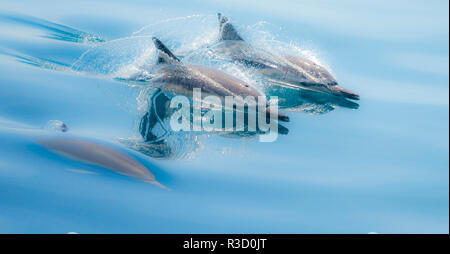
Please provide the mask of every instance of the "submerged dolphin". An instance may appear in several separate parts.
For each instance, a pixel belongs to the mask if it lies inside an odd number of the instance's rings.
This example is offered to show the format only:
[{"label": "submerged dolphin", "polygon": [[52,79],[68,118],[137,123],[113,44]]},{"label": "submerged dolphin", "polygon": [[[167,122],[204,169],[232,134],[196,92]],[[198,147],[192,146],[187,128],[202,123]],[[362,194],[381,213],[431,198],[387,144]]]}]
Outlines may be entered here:
[{"label": "submerged dolphin", "polygon": [[119,174],[125,175],[142,181],[148,183],[164,188],[167,188],[155,180],[155,176],[151,173],[147,167],[128,154],[111,146],[106,145],[99,142],[92,141],[74,137],[58,137],[52,137],[42,138],[38,140],[38,143],[48,149],[63,156],[93,165],[102,167],[114,171]]},{"label": "submerged dolphin", "polygon": [[263,50],[255,48],[246,42],[239,34],[227,18],[219,13],[218,17],[220,25],[219,38],[219,42],[211,48],[220,56],[227,60],[240,63],[244,65],[255,69],[267,78],[271,85],[287,88],[308,90],[312,91],[355,100],[359,100],[359,95],[351,91],[345,89],[339,86],[335,78],[323,67],[309,60],[290,56],[278,56]]}]

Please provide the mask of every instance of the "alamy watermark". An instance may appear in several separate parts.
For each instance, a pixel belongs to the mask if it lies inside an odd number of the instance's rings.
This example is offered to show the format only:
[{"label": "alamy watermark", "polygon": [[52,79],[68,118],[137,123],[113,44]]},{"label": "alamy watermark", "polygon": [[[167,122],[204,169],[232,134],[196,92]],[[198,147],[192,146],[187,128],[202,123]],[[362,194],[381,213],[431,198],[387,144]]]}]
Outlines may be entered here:
[{"label": "alamy watermark", "polygon": [[259,138],[260,142],[275,142],[278,136],[278,110],[277,97],[270,97],[270,101],[275,102],[269,104],[264,95],[256,98],[252,96],[248,96],[244,98],[240,96],[225,96],[224,101],[219,96],[209,95],[202,98],[202,92],[200,88],[194,88],[193,93],[192,100],[185,96],[176,96],[171,99],[170,104],[170,108],[174,111],[170,118],[170,126],[173,131],[192,131],[215,132],[246,132],[259,134]]}]

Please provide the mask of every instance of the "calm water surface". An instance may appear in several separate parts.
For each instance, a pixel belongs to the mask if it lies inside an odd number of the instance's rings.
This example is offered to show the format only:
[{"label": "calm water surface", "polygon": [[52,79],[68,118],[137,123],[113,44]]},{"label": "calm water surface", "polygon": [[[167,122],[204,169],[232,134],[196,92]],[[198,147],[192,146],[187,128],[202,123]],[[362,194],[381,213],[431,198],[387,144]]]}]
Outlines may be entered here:
[{"label": "calm water surface", "polygon": [[[3,1],[0,8],[0,233],[366,233],[449,233],[449,24],[448,1],[338,1],[293,2],[287,1],[197,1],[187,4],[183,1],[97,1],[58,2],[46,1]],[[152,54],[148,35],[160,36],[180,55],[217,37],[215,14],[219,11],[227,15],[250,41],[260,46],[274,38],[284,45],[291,45],[330,68],[342,86],[360,93],[359,109],[337,108],[325,114],[311,114],[298,110],[289,112],[288,135],[280,135],[275,143],[261,143],[255,138],[233,138],[215,135],[186,136],[176,135],[164,146],[146,145],[139,141],[138,125],[142,99],[141,88],[115,80],[109,76],[140,60],[141,55]],[[84,149],[105,150],[125,156],[118,164],[147,169],[157,182],[145,182],[139,177],[117,173],[112,165],[94,163],[85,157],[81,159],[55,142],[62,139],[71,140]],[[58,132],[58,124],[49,120],[63,121],[68,127],[67,133]],[[244,75],[231,68],[225,68],[237,76]]]}]

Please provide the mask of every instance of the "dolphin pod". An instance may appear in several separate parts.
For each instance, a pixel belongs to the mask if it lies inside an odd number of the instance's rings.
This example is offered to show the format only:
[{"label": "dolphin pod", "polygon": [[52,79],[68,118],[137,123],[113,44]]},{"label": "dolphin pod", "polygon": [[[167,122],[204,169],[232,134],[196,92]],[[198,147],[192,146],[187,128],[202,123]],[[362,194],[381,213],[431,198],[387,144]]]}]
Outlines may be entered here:
[{"label": "dolphin pod", "polygon": [[[126,78],[116,77],[116,80],[153,86],[159,89],[157,93],[148,95],[152,103],[139,123],[139,131],[145,141],[153,141],[162,137],[152,131],[162,119],[173,112],[169,107],[170,99],[178,95],[183,95],[192,99],[194,88],[200,88],[204,97],[211,95],[221,98],[231,96],[238,100],[250,96],[255,98],[274,95],[278,96],[277,102],[280,109],[300,109],[304,111],[319,114],[328,112],[338,106],[356,109],[360,106],[353,100],[359,100],[359,95],[339,86],[337,81],[329,71],[312,61],[289,55],[281,55],[254,47],[241,36],[228,18],[218,13],[219,33],[218,39],[213,45],[209,45],[207,49],[224,59],[260,73],[266,86],[262,92],[243,81],[222,71],[206,66],[188,64],[176,56],[158,39],[154,37],[152,39],[158,55],[156,64],[152,66],[151,70],[139,68],[139,71]],[[33,19],[17,18],[17,21],[46,29],[55,32],[61,32],[54,27],[69,31],[86,38],[86,33],[63,26]],[[289,116],[280,112],[274,116],[270,112],[269,104],[266,105],[266,115],[280,122],[289,122]],[[40,63],[40,59],[33,59],[23,58],[19,55],[12,55],[24,62],[47,68],[47,62]],[[288,130],[279,124],[279,133],[287,134]],[[95,41],[102,44],[105,40],[99,39]],[[251,133],[240,133],[244,135],[254,135]],[[81,42],[78,40],[70,40],[74,42]],[[225,133],[233,135],[236,133]]]}]

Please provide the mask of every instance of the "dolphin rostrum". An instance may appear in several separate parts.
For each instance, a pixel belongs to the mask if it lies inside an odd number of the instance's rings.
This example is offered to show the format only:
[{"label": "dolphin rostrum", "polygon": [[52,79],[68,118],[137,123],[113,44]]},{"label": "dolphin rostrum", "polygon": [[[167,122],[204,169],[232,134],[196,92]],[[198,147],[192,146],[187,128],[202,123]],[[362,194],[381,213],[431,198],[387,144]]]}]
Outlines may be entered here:
[{"label": "dolphin rostrum", "polygon": [[268,80],[270,85],[287,88],[308,90],[354,100],[359,100],[359,95],[351,91],[345,89],[339,86],[335,78],[323,67],[309,60],[290,56],[279,56],[263,50],[253,47],[242,38],[227,18],[219,13],[218,17],[220,25],[219,38],[219,42],[211,48],[220,56],[227,60],[243,64],[244,66],[254,68]]}]

